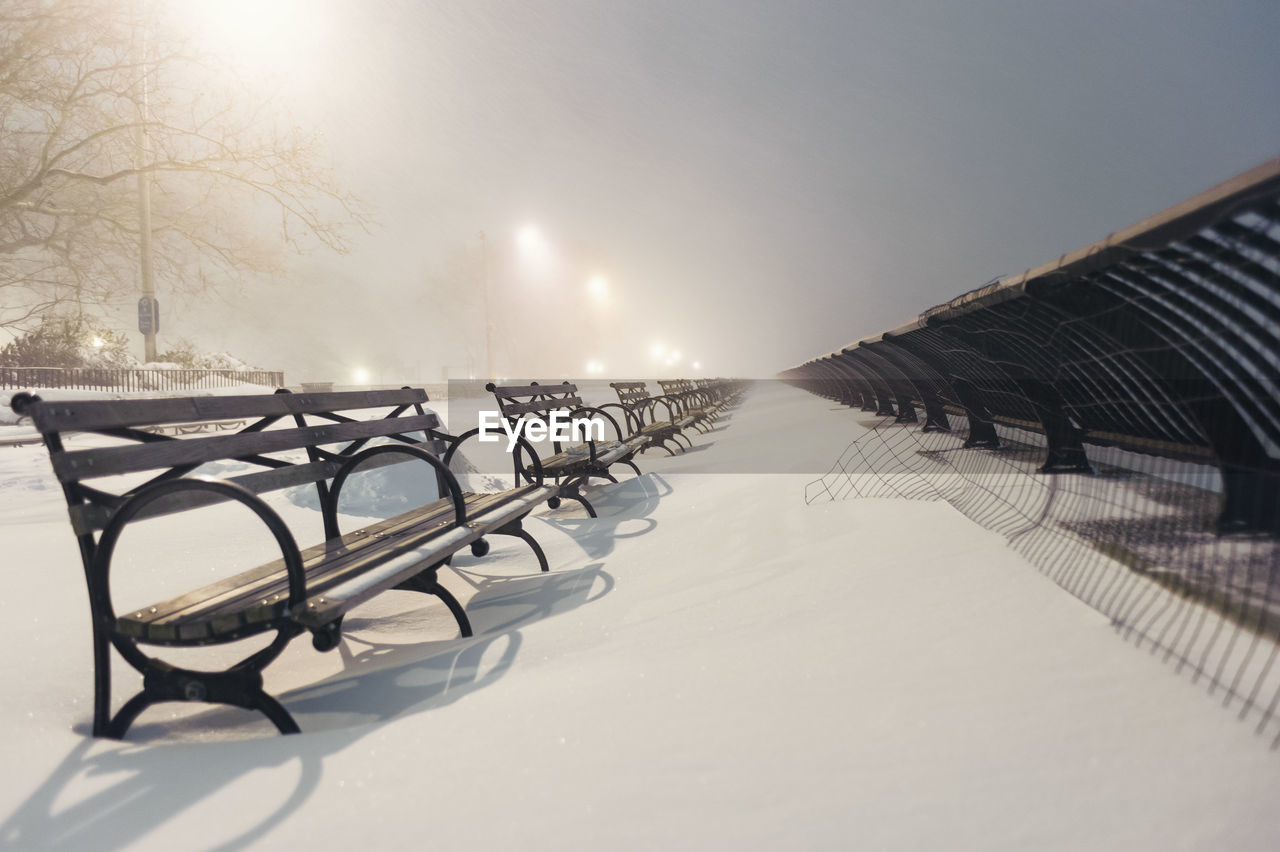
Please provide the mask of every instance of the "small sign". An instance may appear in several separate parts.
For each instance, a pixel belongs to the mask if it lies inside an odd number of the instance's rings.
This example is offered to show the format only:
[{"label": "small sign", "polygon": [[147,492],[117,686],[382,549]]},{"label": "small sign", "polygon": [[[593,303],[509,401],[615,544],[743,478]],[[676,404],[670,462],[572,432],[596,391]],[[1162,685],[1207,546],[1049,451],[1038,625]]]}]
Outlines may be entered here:
[{"label": "small sign", "polygon": [[145,335],[157,334],[159,330],[159,308],[158,299],[143,297],[138,300],[138,331]]}]

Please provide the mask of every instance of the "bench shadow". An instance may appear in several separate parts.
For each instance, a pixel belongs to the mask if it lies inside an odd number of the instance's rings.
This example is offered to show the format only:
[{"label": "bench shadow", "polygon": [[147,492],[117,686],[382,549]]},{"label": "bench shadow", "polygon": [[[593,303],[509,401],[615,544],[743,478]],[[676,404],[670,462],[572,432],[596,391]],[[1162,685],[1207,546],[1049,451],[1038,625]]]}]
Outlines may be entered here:
[{"label": "bench shadow", "polygon": [[[304,805],[321,783],[326,756],[344,751],[386,721],[451,704],[503,677],[514,666],[522,644],[521,627],[596,601],[613,590],[614,581],[598,562],[576,570],[516,578],[476,575],[479,589],[468,605],[476,636],[439,642],[390,642],[353,636],[343,637],[344,670],[334,676],[278,696],[302,727],[302,735],[280,736],[258,715],[232,708],[213,708],[176,721],[136,725],[125,744],[87,738],[74,746],[40,786],[0,826],[0,848],[119,848],[137,842],[170,819],[260,770],[297,764],[297,780],[291,789],[278,791],[282,801],[252,825],[219,842],[201,836],[199,846],[212,849],[238,849],[279,824]],[[209,731],[214,728],[250,736],[212,742],[146,742],[147,737]]]},{"label": "bench shadow", "polygon": [[541,520],[567,533],[589,559],[602,559],[614,551],[617,541],[634,538],[651,533],[659,523],[651,516],[662,498],[672,493],[672,486],[657,473],[647,473],[618,483],[596,485],[586,492],[599,517],[562,516],[559,512],[540,516]]},{"label": "bench shadow", "polygon": [[687,448],[673,458],[680,458],[690,454],[704,451],[715,445],[715,441],[711,442],[697,443]]}]

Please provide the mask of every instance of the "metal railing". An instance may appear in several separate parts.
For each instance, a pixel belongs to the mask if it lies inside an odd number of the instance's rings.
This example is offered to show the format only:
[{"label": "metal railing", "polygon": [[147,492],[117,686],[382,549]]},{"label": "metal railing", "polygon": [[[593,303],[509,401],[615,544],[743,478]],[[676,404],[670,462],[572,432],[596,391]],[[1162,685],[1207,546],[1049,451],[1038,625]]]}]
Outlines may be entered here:
[{"label": "metal railing", "polygon": [[1114,235],[1014,278],[986,285],[928,310],[904,326],[857,341],[782,372],[782,380],[863,411],[862,431],[822,479],[810,484],[808,500],[873,495],[944,499],[978,523],[999,533],[1063,587],[1107,615],[1123,633],[1155,647],[1239,704],[1241,715],[1257,710],[1263,728],[1280,710],[1280,162],[1279,157]]},{"label": "metal railing", "polygon": [[123,391],[165,391],[225,387],[240,384],[251,384],[274,388],[284,387],[284,375],[282,371],[212,369],[99,368],[0,367],[0,388],[22,390],[45,388]]}]

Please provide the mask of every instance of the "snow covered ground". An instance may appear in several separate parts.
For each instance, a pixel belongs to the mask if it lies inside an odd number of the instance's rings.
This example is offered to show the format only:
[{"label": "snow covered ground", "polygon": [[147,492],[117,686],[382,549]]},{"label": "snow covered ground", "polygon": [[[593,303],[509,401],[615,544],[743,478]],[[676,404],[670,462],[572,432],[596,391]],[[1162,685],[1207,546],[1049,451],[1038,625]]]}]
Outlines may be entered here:
[{"label": "snow covered ground", "polygon": [[[521,542],[498,538],[486,559],[461,558],[441,579],[464,600],[478,635],[463,641],[439,602],[413,594],[386,595],[349,617],[343,647],[323,656],[300,640],[268,672],[268,686],[296,716],[305,734],[283,738],[251,713],[165,704],[144,714],[123,744],[86,737],[91,692],[87,608],[75,544],[42,447],[0,447],[0,545],[6,618],[0,623],[4,777],[0,781],[0,847],[368,848],[597,849],[605,848],[1274,849],[1280,842],[1280,758],[1269,741],[1147,651],[1121,639],[1108,622],[945,503],[868,499],[804,505],[805,484],[826,471],[858,429],[855,413],[785,386],[766,382],[713,434],[693,438],[703,449],[677,458],[642,457],[643,477],[590,492],[602,516],[591,520],[572,501],[529,522],[554,567],[544,576]],[[177,525],[166,534],[190,558],[139,568],[144,581],[189,584],[229,559],[255,559],[260,542],[247,533],[208,540],[205,526]],[[788,453],[785,473],[743,473],[746,457],[771,442]],[[274,504],[300,524],[316,513],[277,494]],[[121,667],[116,704],[131,692],[137,676]]]}]

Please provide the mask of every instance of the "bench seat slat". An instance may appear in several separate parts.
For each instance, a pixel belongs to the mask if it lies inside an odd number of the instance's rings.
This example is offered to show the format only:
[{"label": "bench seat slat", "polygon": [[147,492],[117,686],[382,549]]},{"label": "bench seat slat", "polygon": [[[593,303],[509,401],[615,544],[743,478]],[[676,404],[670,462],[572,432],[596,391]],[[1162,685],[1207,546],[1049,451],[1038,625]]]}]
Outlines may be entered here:
[{"label": "bench seat slat", "polygon": [[[544,471],[553,475],[562,474],[565,469],[587,464],[592,462],[586,443],[539,460]],[[628,453],[633,452],[636,447],[641,445],[645,442],[636,438],[631,438],[626,441],[620,442],[618,447],[611,447],[609,442],[597,445],[595,464],[610,464]],[[571,452],[578,449],[582,452]]]},{"label": "bench seat slat", "polygon": [[[471,519],[468,527],[454,528],[452,503],[444,499],[308,549],[302,553],[307,576],[308,606],[305,613],[294,613],[294,620],[318,627],[365,599],[446,556],[546,498],[548,486],[529,486],[500,494],[465,494]],[[196,645],[225,641],[270,629],[285,617],[289,581],[282,560],[276,560],[182,596],[119,616],[115,625],[119,631],[138,640],[160,645]]]},{"label": "bench seat slat", "polygon": [[418,388],[380,391],[350,391],[323,393],[238,395],[156,399],[65,401],[44,401],[30,405],[28,412],[36,428],[42,433],[63,431],[129,427],[225,419],[239,419],[321,413],[424,403],[427,399],[425,390]]},{"label": "bench seat slat", "polygon": [[64,452],[51,457],[55,475],[64,482],[249,456],[387,435],[409,433],[439,428],[440,422],[434,411],[423,415],[338,423],[330,425],[239,433],[232,435],[179,439],[163,442]]},{"label": "bench seat slat", "polygon": [[[149,638],[176,638],[174,631],[186,624],[213,618],[219,614],[236,616],[260,602],[271,605],[278,601],[282,609],[287,596],[288,582],[283,561],[278,559],[218,581],[186,594],[130,613],[127,620],[146,624]],[[323,542],[301,552],[309,595],[320,590],[327,576],[358,567],[362,557],[379,552],[373,546],[414,531],[421,537],[427,537],[430,531],[447,526],[453,517],[452,508],[443,501],[436,501],[418,509],[346,534],[339,539]],[[274,615],[269,612],[265,617],[269,621]]]},{"label": "bench seat slat", "polygon": [[328,589],[323,596],[309,598],[306,610],[295,617],[298,622],[310,627],[322,626],[360,603],[393,586],[435,561],[439,561],[439,544],[450,544],[449,552],[453,552],[479,537],[482,533],[498,528],[526,514],[554,490],[545,486],[536,486],[516,494],[509,493],[499,502],[471,524],[471,534],[464,537],[454,535],[464,530],[453,530],[437,543],[436,556],[425,556],[421,554],[403,554],[416,557],[410,562],[398,556],[394,562],[360,574]]},{"label": "bench seat slat", "polygon": [[[370,554],[378,555],[392,543],[409,535],[427,536],[436,528],[454,523],[454,509],[451,500],[443,498],[427,504],[313,546],[301,552],[309,594],[317,593],[338,581],[333,575],[349,572]],[[220,607],[234,612],[248,607],[256,598],[287,597],[287,576],[282,559],[273,561],[226,578],[182,596],[147,608],[145,621],[153,625],[178,623],[195,612]],[[465,493],[469,514],[481,514],[508,496],[507,492],[494,494]]]},{"label": "bench seat slat", "polygon": [[[381,565],[373,571],[361,573],[337,586],[330,586],[321,597],[311,596],[306,609],[296,619],[307,627],[320,627],[352,608],[420,571],[422,567],[438,561],[439,545],[434,557],[416,554],[417,558],[410,563],[396,558],[397,565]],[[531,486],[519,490],[497,495],[501,499],[492,501],[470,524],[471,534],[464,537],[454,535],[458,530],[451,532],[436,544],[449,544],[449,552],[454,553],[464,545],[523,516],[557,490],[552,486]]]}]

